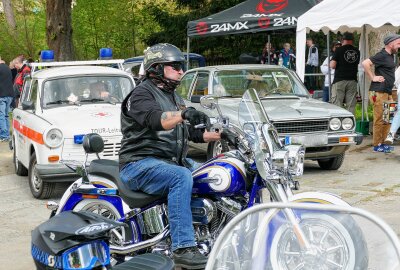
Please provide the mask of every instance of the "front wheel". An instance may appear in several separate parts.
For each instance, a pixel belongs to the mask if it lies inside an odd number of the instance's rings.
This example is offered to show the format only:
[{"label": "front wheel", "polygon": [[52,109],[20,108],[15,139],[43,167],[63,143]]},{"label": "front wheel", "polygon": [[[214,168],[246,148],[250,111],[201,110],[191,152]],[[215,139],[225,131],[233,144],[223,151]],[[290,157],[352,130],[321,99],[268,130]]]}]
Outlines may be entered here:
[{"label": "front wheel", "polygon": [[343,153],[333,158],[327,159],[318,160],[318,163],[321,169],[328,170],[338,170],[342,165],[345,157],[345,153],[343,151]]},{"label": "front wheel", "polygon": [[49,198],[52,194],[55,188],[55,183],[44,182],[37,173],[38,172],[34,169],[37,163],[36,155],[37,154],[33,153],[30,160],[28,174],[29,184],[31,192],[34,197],[38,199],[45,199]]},{"label": "front wheel", "polygon": [[294,235],[292,226],[288,225],[283,225],[279,227],[273,237],[270,252],[270,268],[279,270],[300,269],[324,269],[328,270],[343,269],[351,269],[358,270],[367,269],[368,265],[368,253],[365,240],[359,227],[351,216],[340,214],[332,216],[328,214],[317,213],[313,212],[304,212],[301,216],[299,224],[308,239],[313,250],[313,254],[308,254],[300,249],[297,238]]}]

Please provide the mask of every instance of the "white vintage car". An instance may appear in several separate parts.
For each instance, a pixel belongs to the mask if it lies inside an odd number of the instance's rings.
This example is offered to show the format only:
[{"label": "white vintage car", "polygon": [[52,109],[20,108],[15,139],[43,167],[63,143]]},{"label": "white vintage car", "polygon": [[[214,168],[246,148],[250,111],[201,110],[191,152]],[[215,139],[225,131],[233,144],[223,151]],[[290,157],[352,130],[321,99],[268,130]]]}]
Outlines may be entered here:
[{"label": "white vintage car", "polygon": [[[52,67],[32,72],[31,76],[25,79],[24,87],[18,107],[13,112],[13,126],[12,145],[14,152],[15,173],[22,176],[28,175],[30,188],[34,197],[42,199],[50,197],[58,182],[71,182],[77,179],[78,175],[59,161],[68,160],[85,161],[85,155],[82,145],[83,135],[90,133],[99,133],[105,141],[105,147],[100,156],[106,159],[117,159],[122,136],[120,130],[120,108],[122,100],[133,88],[135,84],[133,79],[128,73],[116,68],[93,65],[104,61],[85,62],[81,65],[77,61],[75,66]],[[94,157],[89,157],[89,161]]]}]

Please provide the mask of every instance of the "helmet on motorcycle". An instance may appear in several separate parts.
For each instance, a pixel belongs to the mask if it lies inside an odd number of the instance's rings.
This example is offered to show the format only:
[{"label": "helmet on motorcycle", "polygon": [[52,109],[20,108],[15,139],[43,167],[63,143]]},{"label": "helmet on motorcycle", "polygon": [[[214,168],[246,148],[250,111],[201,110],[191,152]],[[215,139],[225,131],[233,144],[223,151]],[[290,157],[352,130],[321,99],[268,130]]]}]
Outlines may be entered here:
[{"label": "helmet on motorcycle", "polygon": [[111,269],[110,262],[110,255],[108,243],[108,232],[112,229],[120,226],[122,224],[89,212],[77,212],[67,211],[59,214],[48,220],[37,227],[32,231],[31,253],[35,263],[37,270],[86,269]]},{"label": "helmet on motorcycle", "polygon": [[157,65],[160,64],[176,62],[183,64],[182,65],[183,68],[185,60],[183,53],[175,46],[171,44],[165,43],[161,43],[153,46],[147,49],[145,53],[143,62],[144,66],[144,70],[148,73],[152,73],[162,77],[164,73],[163,69],[163,65]]}]

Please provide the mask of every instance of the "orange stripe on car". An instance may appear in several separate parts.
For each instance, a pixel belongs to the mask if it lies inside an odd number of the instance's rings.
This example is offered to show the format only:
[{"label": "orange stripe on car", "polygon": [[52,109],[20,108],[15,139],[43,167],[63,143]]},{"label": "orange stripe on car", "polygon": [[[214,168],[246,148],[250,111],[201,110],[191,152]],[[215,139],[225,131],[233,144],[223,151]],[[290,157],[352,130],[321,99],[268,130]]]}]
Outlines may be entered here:
[{"label": "orange stripe on car", "polygon": [[26,126],[22,125],[21,124],[20,122],[14,119],[13,122],[13,128],[18,131],[23,135],[32,140],[40,144],[44,144],[43,135],[40,133]]}]

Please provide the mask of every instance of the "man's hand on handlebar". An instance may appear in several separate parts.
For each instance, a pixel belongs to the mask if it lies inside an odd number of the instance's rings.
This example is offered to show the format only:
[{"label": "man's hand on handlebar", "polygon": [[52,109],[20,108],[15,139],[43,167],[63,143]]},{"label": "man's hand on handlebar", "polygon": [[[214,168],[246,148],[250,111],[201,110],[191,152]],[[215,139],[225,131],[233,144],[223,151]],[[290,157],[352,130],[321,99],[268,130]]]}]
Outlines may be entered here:
[{"label": "man's hand on handlebar", "polygon": [[182,119],[187,120],[188,120],[191,125],[196,128],[201,128],[200,125],[204,125],[207,130],[209,130],[211,125],[210,122],[210,118],[204,113],[200,111],[199,111],[192,107],[188,107],[181,112]]}]

